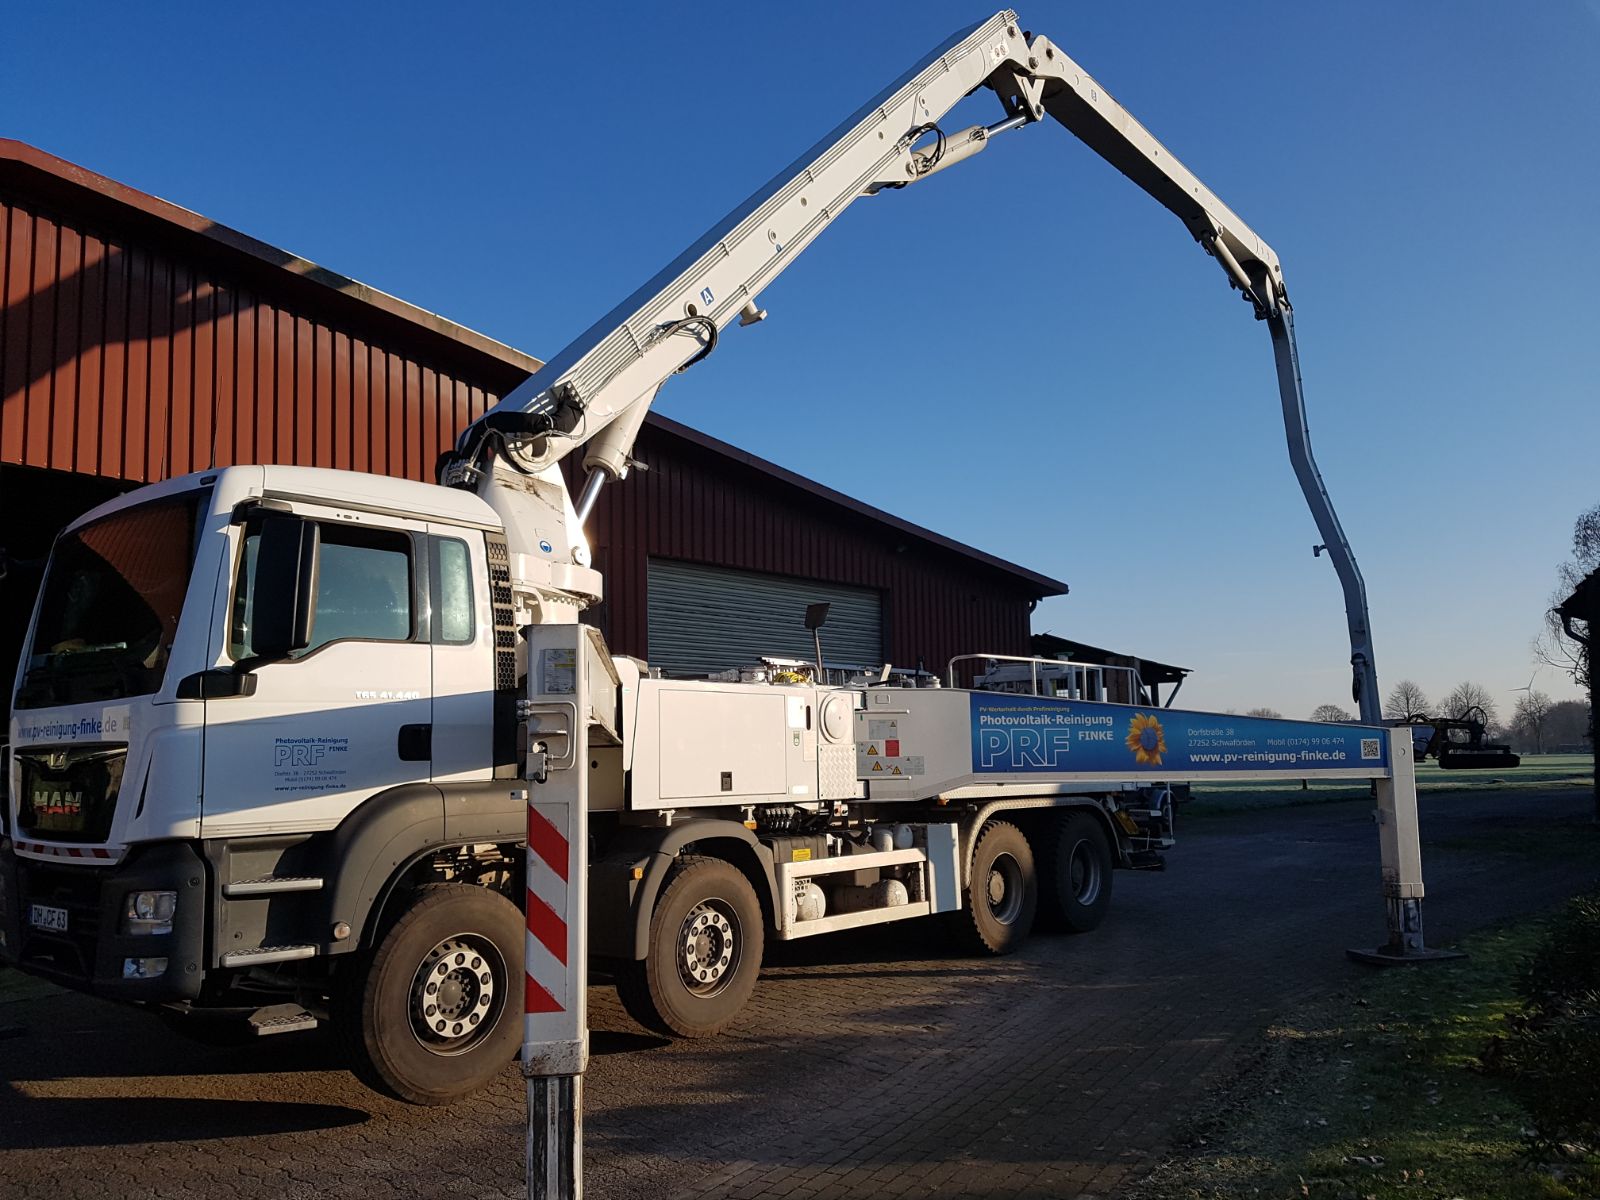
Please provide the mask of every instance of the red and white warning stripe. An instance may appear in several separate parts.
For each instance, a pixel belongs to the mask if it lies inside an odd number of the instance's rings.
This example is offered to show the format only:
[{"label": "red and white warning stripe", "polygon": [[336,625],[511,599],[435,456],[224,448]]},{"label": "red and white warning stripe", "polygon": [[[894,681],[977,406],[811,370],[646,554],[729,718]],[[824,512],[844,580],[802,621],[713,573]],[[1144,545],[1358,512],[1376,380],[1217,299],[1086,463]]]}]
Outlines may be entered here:
[{"label": "red and white warning stripe", "polygon": [[569,993],[569,884],[571,848],[564,832],[566,804],[529,804],[527,820],[527,882],[526,889],[525,1012],[530,1018],[536,1014],[567,1012],[573,1000]]},{"label": "red and white warning stripe", "polygon": [[31,857],[90,861],[112,863],[119,862],[126,854],[126,846],[96,847],[83,847],[30,842],[18,839],[14,843],[14,848],[20,854]]}]

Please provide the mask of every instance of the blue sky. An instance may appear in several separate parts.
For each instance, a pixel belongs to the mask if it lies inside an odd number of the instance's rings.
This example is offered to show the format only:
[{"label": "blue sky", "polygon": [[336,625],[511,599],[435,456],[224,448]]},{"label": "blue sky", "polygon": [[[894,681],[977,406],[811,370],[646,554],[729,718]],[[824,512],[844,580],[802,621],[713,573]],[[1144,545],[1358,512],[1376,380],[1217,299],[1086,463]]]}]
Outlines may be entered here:
[{"label": "blue sky", "polygon": [[[1020,15],[1086,67],[1279,251],[1294,300],[1315,450],[1369,586],[1381,685],[1410,676],[1435,695],[1473,678],[1510,703],[1533,669],[1529,653],[1577,512],[1597,502],[1600,252],[1600,7],[1591,1],[1290,4],[1035,4]],[[662,392],[661,411],[905,517],[1071,583],[1072,596],[1040,606],[1035,627],[1195,667],[1185,700],[1216,708],[1270,705],[1294,716],[1349,697],[1341,595],[1287,465],[1267,334],[1177,222],[1053,123],[1002,138],[983,156],[919,187],[857,204],[761,298],[772,319],[728,336],[715,356]],[[10,15],[0,58],[5,133],[231,225],[543,357],[553,353],[929,47],[990,9],[931,0],[910,4],[742,5],[29,6]],[[996,117],[998,103],[980,94],[950,115],[947,129]],[[1546,667],[1536,685],[1564,698],[1573,687]]]}]

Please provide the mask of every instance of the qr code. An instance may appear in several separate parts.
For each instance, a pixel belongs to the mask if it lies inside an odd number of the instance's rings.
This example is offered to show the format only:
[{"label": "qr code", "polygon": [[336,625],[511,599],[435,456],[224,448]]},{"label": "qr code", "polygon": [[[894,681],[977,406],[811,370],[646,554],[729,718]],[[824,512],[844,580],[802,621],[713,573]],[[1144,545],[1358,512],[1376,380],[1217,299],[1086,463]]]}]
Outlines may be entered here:
[{"label": "qr code", "polygon": [[1366,760],[1377,760],[1381,758],[1380,739],[1376,738],[1362,738],[1361,743],[1361,759]]}]

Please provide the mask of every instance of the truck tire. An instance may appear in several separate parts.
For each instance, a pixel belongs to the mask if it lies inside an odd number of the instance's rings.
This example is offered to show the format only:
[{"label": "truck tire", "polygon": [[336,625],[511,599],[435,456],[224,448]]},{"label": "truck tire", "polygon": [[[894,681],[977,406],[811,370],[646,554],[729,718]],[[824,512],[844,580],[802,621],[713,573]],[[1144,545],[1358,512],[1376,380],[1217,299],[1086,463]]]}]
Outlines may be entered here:
[{"label": "truck tire", "polygon": [[623,963],[615,974],[619,996],[628,1013],[642,1025],[657,1032],[689,1038],[711,1037],[721,1032],[745,1006],[756,984],[764,949],[764,926],[761,905],[748,879],[735,866],[718,858],[682,857],[657,902],[651,918],[647,956],[643,961]]},{"label": "truck tire", "polygon": [[332,1011],[334,1028],[349,1052],[353,1071],[369,1087],[415,1105],[445,1105],[479,1091],[511,1063],[519,1046],[525,924],[517,907],[497,892],[476,885],[432,884],[416,890],[402,913],[371,948],[356,955],[337,978]]},{"label": "truck tire", "polygon": [[1015,825],[1002,821],[986,822],[975,846],[962,909],[947,916],[948,923],[959,944],[974,954],[999,955],[1013,952],[1026,939],[1033,923],[1038,901],[1038,884],[1033,853],[1026,838]]},{"label": "truck tire", "polygon": [[1113,873],[1111,852],[1104,829],[1096,818],[1085,812],[1067,813],[1062,819],[1054,851],[1053,881],[1055,886],[1054,906],[1064,927],[1073,933],[1090,932],[1102,923],[1111,901]]}]

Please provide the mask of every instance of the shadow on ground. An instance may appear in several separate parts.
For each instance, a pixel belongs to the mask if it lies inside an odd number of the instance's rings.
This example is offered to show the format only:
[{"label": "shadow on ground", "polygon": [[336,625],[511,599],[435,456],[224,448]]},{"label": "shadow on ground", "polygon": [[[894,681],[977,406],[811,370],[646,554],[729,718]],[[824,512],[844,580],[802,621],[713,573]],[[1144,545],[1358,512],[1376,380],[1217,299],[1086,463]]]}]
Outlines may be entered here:
[{"label": "shadow on ground", "polygon": [[187,1142],[236,1137],[328,1130],[369,1121],[369,1114],[352,1108],[325,1104],[236,1100],[153,1098],[148,1096],[83,1098],[29,1097],[13,1087],[0,1094],[0,1151]]}]

